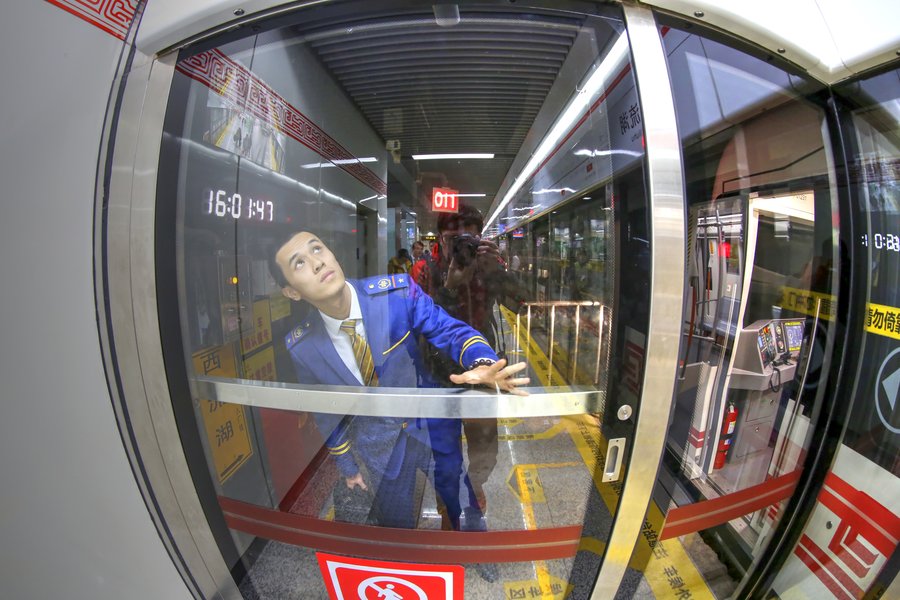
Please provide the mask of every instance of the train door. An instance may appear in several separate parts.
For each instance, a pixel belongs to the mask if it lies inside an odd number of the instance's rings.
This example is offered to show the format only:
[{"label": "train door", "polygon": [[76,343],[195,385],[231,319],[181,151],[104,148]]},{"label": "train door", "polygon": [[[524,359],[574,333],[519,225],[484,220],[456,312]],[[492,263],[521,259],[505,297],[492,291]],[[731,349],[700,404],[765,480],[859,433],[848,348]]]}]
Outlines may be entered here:
[{"label": "train door", "polygon": [[[900,472],[897,465],[900,454],[900,420],[897,413],[900,327],[897,277],[900,248],[898,224],[897,163],[898,156],[897,127],[898,71],[895,64],[834,88],[835,121],[847,153],[846,193],[852,201],[848,211],[856,228],[841,228],[842,238],[833,261],[813,259],[810,275],[814,287],[835,262],[852,267],[841,272],[842,287],[851,289],[849,302],[828,307],[826,295],[817,295],[811,303],[825,322],[842,321],[844,307],[850,308],[839,346],[847,376],[842,378],[832,369],[826,384],[838,400],[830,423],[823,434],[829,457],[818,465],[820,484],[806,494],[805,502],[797,502],[805,524],[790,531],[753,580],[743,586],[750,593],[776,594],[783,598],[803,596],[864,597],[893,597],[899,594],[897,541],[900,537]],[[805,374],[805,388],[811,388],[811,377],[829,368],[826,355],[816,355],[816,345],[811,346],[814,355]]]},{"label": "train door", "polygon": [[[677,354],[678,303],[650,301],[675,295],[682,286],[680,172],[668,86],[657,31],[648,10],[608,6],[593,15],[465,3],[458,11],[366,2],[300,7],[153,58],[139,57],[122,95],[120,131],[111,185],[110,222],[129,226],[111,228],[103,246],[108,256],[129,257],[126,268],[108,273],[112,311],[133,311],[112,329],[119,352],[141,368],[121,371],[123,395],[165,536],[187,579],[205,596],[280,598],[389,597],[607,597],[618,589],[641,531],[661,448]],[[439,308],[436,300],[407,277],[379,275],[387,259],[388,162],[424,174],[417,150],[457,152],[463,143],[497,146],[492,178],[493,203],[483,206],[485,237],[503,225],[530,235],[526,292],[512,296],[552,317],[558,303],[571,305],[564,328],[574,343],[567,373],[540,378],[554,369],[554,335],[511,326],[517,315],[498,304],[482,304],[501,323],[499,340]],[[531,384],[490,364],[502,355],[519,361],[527,347]],[[436,163],[451,186],[475,170],[467,163]],[[460,366],[446,381],[429,365],[434,351]],[[444,102],[449,89],[468,110],[464,122]],[[503,264],[485,284],[517,283]],[[556,208],[566,213],[562,225],[548,217]],[[582,370],[577,350],[595,361]],[[522,66],[523,54],[540,65]]]},{"label": "train door", "polygon": [[[688,212],[686,255],[689,267],[684,302],[681,360],[663,467],[647,523],[660,528],[658,543],[643,555],[634,554],[647,582],[657,579],[679,597],[749,597],[776,592],[781,597],[860,597],[894,548],[875,550],[872,540],[858,544],[846,527],[831,535],[827,530],[861,506],[858,494],[867,494],[868,507],[892,528],[896,523],[896,503],[877,487],[896,488],[897,478],[845,451],[834,465],[845,483],[850,463],[879,478],[874,487],[853,476],[851,484],[825,482],[819,502],[832,507],[833,522],[820,518],[814,532],[797,540],[803,505],[813,499],[835,446],[826,433],[846,410],[848,395],[837,388],[839,365],[856,361],[847,337],[859,335],[845,311],[853,303],[847,247],[854,217],[841,174],[844,169],[835,117],[826,90],[768,56],[741,49],[673,19],[660,28],[670,66],[685,169]],[[866,564],[849,559],[865,547]],[[776,578],[781,559],[791,565]]]}]

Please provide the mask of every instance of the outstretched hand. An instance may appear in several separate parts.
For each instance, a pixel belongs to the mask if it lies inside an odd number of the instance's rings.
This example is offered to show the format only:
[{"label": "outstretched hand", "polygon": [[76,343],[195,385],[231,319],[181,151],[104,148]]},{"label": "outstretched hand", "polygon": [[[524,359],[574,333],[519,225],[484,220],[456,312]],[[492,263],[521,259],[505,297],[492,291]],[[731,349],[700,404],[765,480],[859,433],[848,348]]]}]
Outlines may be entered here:
[{"label": "outstretched hand", "polygon": [[451,374],[450,378],[453,383],[458,384],[483,385],[494,388],[498,391],[507,391],[515,395],[527,396],[528,392],[517,388],[517,386],[526,385],[531,381],[528,377],[512,378],[513,375],[525,369],[527,365],[524,361],[507,367],[507,359],[501,359],[491,365],[482,365],[461,374]]}]

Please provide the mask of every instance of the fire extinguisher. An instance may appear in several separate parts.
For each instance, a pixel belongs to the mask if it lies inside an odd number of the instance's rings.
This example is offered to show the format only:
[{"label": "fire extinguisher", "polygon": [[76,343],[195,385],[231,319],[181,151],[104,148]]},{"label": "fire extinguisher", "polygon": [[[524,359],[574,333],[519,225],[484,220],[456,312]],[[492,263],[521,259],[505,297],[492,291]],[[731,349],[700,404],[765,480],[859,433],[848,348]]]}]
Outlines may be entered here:
[{"label": "fire extinguisher", "polygon": [[721,469],[724,465],[733,440],[738,413],[736,408],[733,403],[729,403],[729,405],[723,420],[723,426],[714,463],[714,469]]}]

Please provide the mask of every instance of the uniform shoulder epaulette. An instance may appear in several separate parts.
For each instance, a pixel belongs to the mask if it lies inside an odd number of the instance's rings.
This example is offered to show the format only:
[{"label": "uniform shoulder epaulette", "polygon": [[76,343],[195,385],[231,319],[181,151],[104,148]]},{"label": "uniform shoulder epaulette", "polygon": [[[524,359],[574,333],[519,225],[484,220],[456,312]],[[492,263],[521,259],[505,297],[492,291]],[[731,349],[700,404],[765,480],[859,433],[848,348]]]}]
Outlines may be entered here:
[{"label": "uniform shoulder epaulette", "polygon": [[409,278],[408,274],[396,274],[394,275],[385,275],[372,277],[362,280],[363,288],[368,295],[371,295],[396,289],[409,287]]},{"label": "uniform shoulder epaulette", "polygon": [[290,350],[309,330],[309,323],[305,323],[300,325],[291,330],[285,337],[285,344],[287,349]]}]

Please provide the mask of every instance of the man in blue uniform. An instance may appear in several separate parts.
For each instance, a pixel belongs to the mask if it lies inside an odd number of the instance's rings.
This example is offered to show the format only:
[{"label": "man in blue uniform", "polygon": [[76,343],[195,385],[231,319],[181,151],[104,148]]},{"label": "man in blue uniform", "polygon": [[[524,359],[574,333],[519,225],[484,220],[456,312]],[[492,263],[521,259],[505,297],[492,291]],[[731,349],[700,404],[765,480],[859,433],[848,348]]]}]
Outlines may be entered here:
[{"label": "man in blue uniform", "polygon": [[[333,254],[315,234],[299,231],[280,245],[270,258],[271,271],[286,297],[294,301],[305,300],[318,310],[286,336],[286,343],[300,382],[333,385],[411,387],[429,384],[418,345],[420,335],[463,367],[464,372],[450,376],[456,384],[486,385],[498,391],[526,394],[516,386],[528,384],[528,379],[514,377],[526,364],[507,366],[505,360],[499,360],[482,335],[467,325],[445,314],[407,275],[377,277],[348,282]],[[315,419],[349,488],[376,489],[373,512],[381,526],[414,527],[412,504],[416,469],[427,470],[433,451],[435,460],[435,488],[450,509],[457,527],[459,516],[459,477],[462,466],[458,419],[407,419],[388,417],[348,417],[321,413]],[[364,476],[357,461],[364,463],[368,478]]]}]

